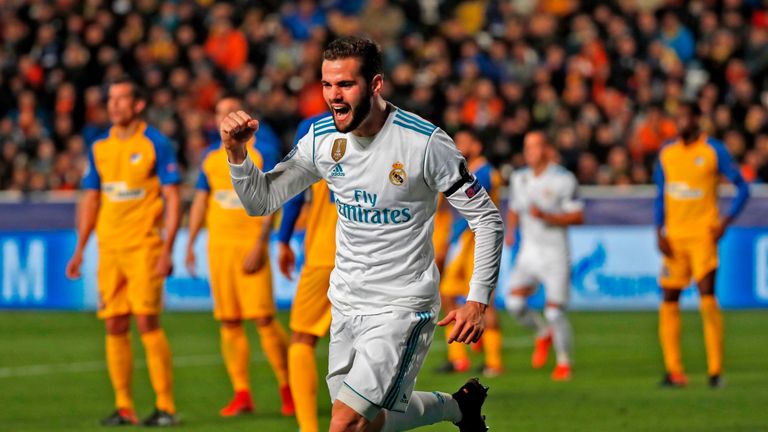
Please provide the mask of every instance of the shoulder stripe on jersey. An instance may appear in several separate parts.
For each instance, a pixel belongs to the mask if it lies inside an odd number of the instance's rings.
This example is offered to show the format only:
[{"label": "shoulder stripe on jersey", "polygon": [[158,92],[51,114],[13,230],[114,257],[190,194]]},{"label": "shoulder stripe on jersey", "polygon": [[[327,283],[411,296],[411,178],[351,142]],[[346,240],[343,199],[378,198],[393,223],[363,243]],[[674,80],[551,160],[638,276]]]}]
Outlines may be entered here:
[{"label": "shoulder stripe on jersey", "polygon": [[428,131],[431,133],[437,127],[429,123],[415,119],[407,117],[403,115],[395,115],[395,119],[405,123],[407,123],[420,128]]},{"label": "shoulder stripe on jersey", "polygon": [[427,130],[420,127],[415,126],[404,123],[396,119],[393,123],[407,129],[409,129],[426,136],[431,136],[434,130]]},{"label": "shoulder stripe on jersey", "polygon": [[413,114],[400,110],[398,110],[395,114],[406,120],[411,120],[411,123],[415,123],[428,128],[436,128],[436,126],[425,120],[418,117]]},{"label": "shoulder stripe on jersey", "polygon": [[336,132],[336,130],[335,126],[331,125],[329,126],[322,126],[316,129],[315,130],[315,136],[323,135],[326,134]]},{"label": "shoulder stripe on jersey", "polygon": [[323,135],[338,132],[334,129],[330,129],[328,130],[318,131],[315,135],[316,137],[319,136]]},{"label": "shoulder stripe on jersey", "polygon": [[333,124],[333,119],[332,117],[328,117],[328,118],[320,120],[314,123],[316,128],[320,128],[328,125]]}]

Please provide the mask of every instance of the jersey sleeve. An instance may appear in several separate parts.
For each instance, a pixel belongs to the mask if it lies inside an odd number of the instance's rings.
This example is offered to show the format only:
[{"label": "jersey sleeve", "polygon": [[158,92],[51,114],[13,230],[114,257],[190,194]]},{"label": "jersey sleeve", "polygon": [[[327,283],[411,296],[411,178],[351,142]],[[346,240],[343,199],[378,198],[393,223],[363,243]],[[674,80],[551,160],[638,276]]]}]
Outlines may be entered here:
[{"label": "jersey sleeve", "polygon": [[288,244],[291,238],[305,200],[305,193],[300,193],[287,201],[283,207],[283,211],[280,225],[278,233],[278,239],[281,243]]},{"label": "jersey sleeve", "polygon": [[197,180],[195,185],[195,189],[203,191],[210,192],[210,187],[207,176],[203,169],[201,168],[199,172]]},{"label": "jersey sleeve", "polygon": [[466,162],[451,138],[441,129],[437,129],[432,136],[427,144],[424,160],[424,176],[426,184],[433,190],[437,192],[441,192],[448,196],[452,195],[460,186],[475,178],[468,171]]},{"label": "jersey sleeve", "polygon": [[263,161],[263,170],[266,172],[271,170],[280,160],[280,140],[271,127],[264,122],[260,127],[256,134],[256,139],[255,148],[261,153]]},{"label": "jersey sleeve", "polygon": [[718,172],[723,175],[731,181],[737,189],[737,193],[727,214],[729,218],[735,218],[744,208],[749,198],[750,193],[748,185],[741,174],[736,164],[723,144],[713,140],[712,144],[716,151],[718,166]]},{"label": "jersey sleeve", "polygon": [[474,265],[467,300],[487,304],[491,302],[492,294],[497,282],[501,254],[503,233],[503,223],[499,212],[486,191],[475,177],[470,174],[465,161],[449,136],[439,128],[429,141],[425,157],[425,180],[428,186],[438,192],[443,192],[447,200],[467,222],[475,236]]},{"label": "jersey sleeve", "polygon": [[274,213],[289,199],[302,191],[321,178],[312,160],[312,152],[314,144],[312,134],[308,132],[298,143],[285,158],[270,171],[262,172],[255,165],[249,156],[240,165],[230,163],[230,174],[233,181],[233,185],[242,203],[249,215],[254,216],[260,216]]},{"label": "jersey sleeve", "polygon": [[84,174],[82,179],[81,184],[82,189],[97,190],[101,190],[101,183],[100,176],[96,168],[94,155],[93,152],[93,145],[91,145],[88,151],[88,159]]},{"label": "jersey sleeve", "polygon": [[584,207],[584,201],[579,197],[578,190],[578,183],[576,179],[572,174],[569,173],[564,177],[563,186],[562,208],[565,213],[572,213],[582,211]]},{"label": "jersey sleeve", "polygon": [[657,187],[657,193],[654,205],[654,221],[657,227],[661,227],[664,226],[665,206],[664,196],[665,190],[665,175],[663,169],[663,165],[661,162],[661,152],[657,158],[657,160],[653,175],[655,183]]},{"label": "jersey sleeve", "polygon": [[154,146],[156,155],[156,172],[161,184],[164,185],[177,184],[181,182],[175,151],[168,139],[158,133],[151,135],[151,140]]}]

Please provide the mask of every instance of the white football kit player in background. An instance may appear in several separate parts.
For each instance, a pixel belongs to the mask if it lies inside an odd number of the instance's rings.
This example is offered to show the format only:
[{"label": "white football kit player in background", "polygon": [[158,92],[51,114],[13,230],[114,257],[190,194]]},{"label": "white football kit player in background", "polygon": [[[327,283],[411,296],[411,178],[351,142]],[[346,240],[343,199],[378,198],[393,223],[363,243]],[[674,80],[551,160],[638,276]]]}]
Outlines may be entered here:
[{"label": "white football kit player in background", "polygon": [[[535,331],[536,345],[532,359],[532,367],[539,368],[545,366],[550,345],[554,343],[558,363],[551,376],[555,380],[568,380],[571,375],[571,361],[572,329],[565,313],[569,301],[570,281],[570,257],[567,236],[567,226],[583,223],[583,204],[577,197],[578,184],[574,176],[564,168],[550,161],[549,154],[552,150],[542,132],[531,132],[526,135],[524,143],[524,157],[528,167],[513,174],[510,182],[507,236],[507,244],[512,245],[515,228],[519,225],[521,242],[509,283],[510,290],[506,300],[506,308],[523,325]],[[544,285],[546,301],[544,313],[546,320],[527,307],[527,298],[534,294],[540,284]]]},{"label": "white football kit player in background", "polygon": [[322,178],[333,192],[339,217],[337,228],[337,253],[328,296],[333,306],[327,382],[333,403],[330,431],[406,430],[444,420],[454,421],[462,431],[486,430],[480,411],[486,390],[472,379],[456,394],[412,391],[432,339],[439,305],[439,279],[431,240],[438,193],[444,193],[450,203],[467,219],[476,236],[475,269],[466,306],[451,312],[439,325],[457,321],[452,339],[463,344],[478,340],[484,328],[483,314],[497,279],[502,239],[502,219],[486,192],[468,172],[463,158],[446,133],[415,115],[392,106],[379,95],[383,84],[380,51],[374,43],[360,38],[345,38],[332,42],[325,51],[322,72],[323,92],[334,117],[316,122],[288,156],[270,172],[262,174],[246,156],[240,138],[252,132],[259,124],[244,112],[233,113],[221,125],[221,135],[228,152],[234,186],[246,210],[253,215],[269,214],[280,208],[285,201]]}]

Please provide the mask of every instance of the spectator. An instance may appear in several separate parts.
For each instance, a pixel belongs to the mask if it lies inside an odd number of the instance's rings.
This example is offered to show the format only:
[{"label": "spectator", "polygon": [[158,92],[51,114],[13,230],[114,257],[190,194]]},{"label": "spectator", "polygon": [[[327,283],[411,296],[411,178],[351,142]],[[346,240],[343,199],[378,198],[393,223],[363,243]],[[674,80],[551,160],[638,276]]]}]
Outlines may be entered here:
[{"label": "spectator", "polygon": [[648,108],[643,118],[639,120],[636,127],[629,147],[632,155],[632,160],[636,163],[641,163],[648,166],[658,151],[662,143],[676,136],[677,133],[675,124],[673,120],[664,115],[662,108],[659,105],[655,104]]},{"label": "spectator", "polygon": [[212,104],[224,91],[241,95],[247,108],[272,127],[277,146],[285,151],[298,119],[326,110],[318,76],[322,50],[332,35],[369,34],[381,44],[385,54],[385,89],[388,99],[429,119],[449,132],[466,123],[477,129],[484,141],[488,159],[496,164],[519,165],[522,137],[531,127],[551,132],[562,163],[588,184],[647,183],[652,156],[675,129],[665,115],[674,113],[680,98],[696,96],[705,114],[703,121],[706,131],[724,140],[750,179],[768,182],[768,15],[753,2],[697,2],[694,8],[660,9],[670,3],[659,0],[611,3],[563,1],[464,2],[409,2],[385,0],[262,2],[145,2],[87,2],[66,8],[61,2],[34,2],[34,13],[22,2],[5,2],[0,17],[0,144],[0,188],[22,191],[45,188],[66,190],[77,184],[86,145],[108,126],[102,86],[111,78],[129,72],[149,90],[148,120],[172,138],[186,177],[190,175],[214,125],[204,123]]}]

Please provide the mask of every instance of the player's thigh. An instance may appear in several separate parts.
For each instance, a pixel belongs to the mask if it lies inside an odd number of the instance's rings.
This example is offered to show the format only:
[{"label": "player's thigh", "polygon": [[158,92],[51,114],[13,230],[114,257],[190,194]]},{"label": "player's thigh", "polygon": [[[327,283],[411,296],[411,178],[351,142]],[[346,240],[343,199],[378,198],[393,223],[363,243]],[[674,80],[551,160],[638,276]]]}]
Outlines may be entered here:
[{"label": "player's thigh", "polygon": [[417,375],[422,367],[433,338],[436,319],[436,311],[413,312],[409,311],[393,311],[365,317],[357,329],[354,342],[355,357],[351,368],[344,380],[344,384],[353,390],[355,394],[375,405],[391,411],[404,412],[408,405]]},{"label": "player's thigh", "polygon": [[242,264],[250,250],[245,248],[239,252],[239,269],[234,269],[235,289],[242,314],[242,319],[255,319],[275,316],[276,310],[272,286],[272,276],[270,264],[266,249],[263,253],[265,254],[265,262],[261,269],[252,274],[245,274]]},{"label": "player's thigh", "polygon": [[719,263],[718,256],[717,244],[711,237],[708,236],[690,241],[689,253],[693,279],[698,282],[710,273],[718,268]]},{"label": "player's thigh", "polygon": [[327,333],[331,323],[331,306],[327,296],[329,286],[332,267],[304,267],[301,273],[296,292],[291,308],[290,327],[292,331],[309,334],[319,337],[323,336]]},{"label": "player's thigh", "polygon": [[520,295],[529,296],[534,294],[541,281],[537,278],[534,266],[526,260],[522,260],[518,259],[511,271],[508,279],[506,296],[515,295]]},{"label": "player's thigh", "polygon": [[662,288],[669,289],[675,289],[684,288],[689,285],[692,275],[690,248],[689,242],[685,240],[676,240],[670,239],[669,244],[672,252],[672,256],[662,255],[662,267],[659,279],[659,284]]},{"label": "player's thigh", "polygon": [[125,276],[120,264],[119,255],[116,251],[100,248],[97,272],[97,280],[99,296],[98,310],[97,314],[99,318],[104,319],[131,313],[131,307],[128,296]]},{"label": "player's thigh", "polygon": [[328,373],[326,377],[326,381],[328,388],[331,402],[335,401],[338,393],[344,385],[344,380],[351,369],[355,359],[354,340],[356,328],[360,326],[363,318],[359,316],[347,316],[332,308],[332,319],[330,329],[330,336],[328,362]]},{"label": "player's thigh", "polygon": [[564,256],[544,261],[537,272],[537,279],[541,280],[544,286],[546,302],[549,304],[553,304],[564,307],[568,305],[570,298],[570,265],[567,257]]},{"label": "player's thigh", "polygon": [[161,246],[153,244],[132,249],[123,253],[121,258],[126,275],[127,283],[127,291],[133,315],[155,315],[160,313],[162,309],[162,296],[164,277],[157,274],[156,269],[157,263],[161,253]]}]

